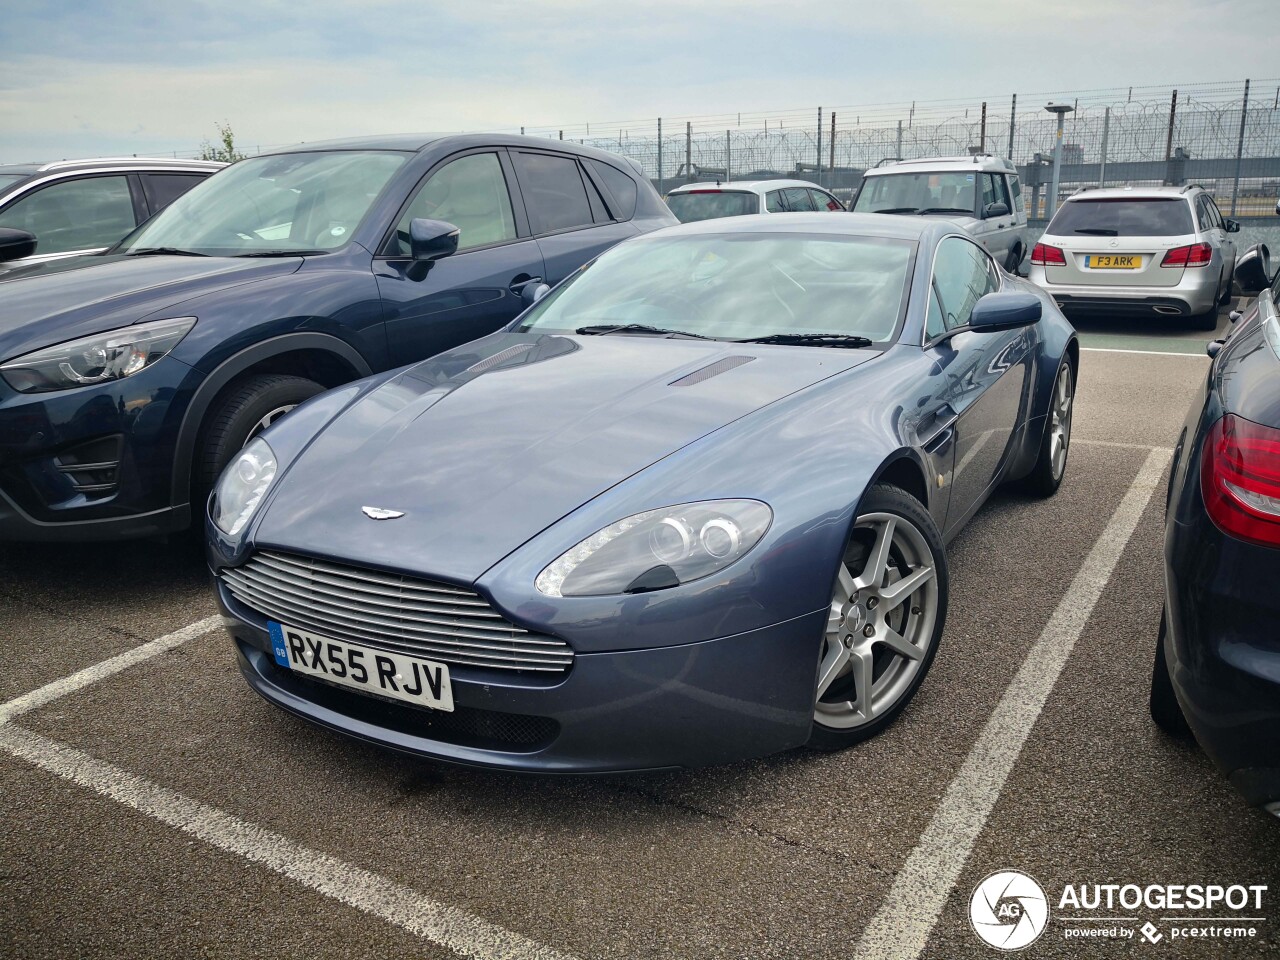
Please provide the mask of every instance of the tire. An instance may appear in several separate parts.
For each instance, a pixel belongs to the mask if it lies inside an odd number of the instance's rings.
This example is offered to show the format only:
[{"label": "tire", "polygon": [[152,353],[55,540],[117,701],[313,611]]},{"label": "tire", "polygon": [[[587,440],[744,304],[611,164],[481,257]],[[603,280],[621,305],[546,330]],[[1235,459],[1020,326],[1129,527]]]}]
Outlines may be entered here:
[{"label": "tire", "polygon": [[1191,731],[1178,701],[1171,681],[1165,653],[1166,626],[1165,615],[1162,611],[1152,677],[1150,696],[1150,713],[1155,724],[1166,733],[1180,739],[1188,739],[1191,735]]},{"label": "tire", "polygon": [[1006,261],[1005,268],[1007,272],[1014,275],[1018,275],[1018,270],[1025,255],[1025,252],[1021,244],[1017,244],[1011,251]]},{"label": "tire", "polygon": [[944,627],[948,600],[948,574],[942,538],[929,512],[919,501],[895,485],[877,484],[863,498],[833,585],[831,611],[819,650],[814,716],[809,746],[821,750],[842,749],[874,736],[891,724],[913,698],[933,662]]},{"label": "tire", "polygon": [[1209,332],[1216,331],[1218,324],[1218,308],[1217,303],[1209,310],[1193,316],[1189,318],[1193,329]]},{"label": "tire", "polygon": [[[1059,366],[1050,400],[1050,407],[1046,415],[1044,432],[1034,467],[1021,482],[1021,487],[1030,494],[1043,498],[1050,497],[1057,492],[1064,477],[1069,454],[1075,390],[1075,371],[1069,359],[1065,356]],[[1064,381],[1066,390],[1065,410],[1062,405],[1062,392]],[[1059,445],[1061,450],[1060,460],[1058,456]]]},{"label": "tire", "polygon": [[197,460],[193,474],[196,479],[195,503],[201,503],[230,459],[251,439],[273,422],[299,404],[322,392],[325,388],[316,382],[296,376],[268,374],[247,376],[232,383],[207,414],[197,446]]}]

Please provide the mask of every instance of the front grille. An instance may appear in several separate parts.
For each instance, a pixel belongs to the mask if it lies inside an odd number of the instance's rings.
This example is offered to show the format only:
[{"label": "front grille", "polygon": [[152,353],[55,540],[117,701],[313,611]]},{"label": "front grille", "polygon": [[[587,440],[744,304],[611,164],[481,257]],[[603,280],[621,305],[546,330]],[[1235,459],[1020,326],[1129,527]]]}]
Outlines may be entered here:
[{"label": "front grille", "polygon": [[573,663],[573,651],[562,639],[532,634],[508,622],[477,593],[464,588],[310,558],[265,551],[255,554],[244,566],[223,570],[222,579],[233,596],[241,603],[271,619],[329,637],[422,657],[449,664],[508,670],[564,673]]}]

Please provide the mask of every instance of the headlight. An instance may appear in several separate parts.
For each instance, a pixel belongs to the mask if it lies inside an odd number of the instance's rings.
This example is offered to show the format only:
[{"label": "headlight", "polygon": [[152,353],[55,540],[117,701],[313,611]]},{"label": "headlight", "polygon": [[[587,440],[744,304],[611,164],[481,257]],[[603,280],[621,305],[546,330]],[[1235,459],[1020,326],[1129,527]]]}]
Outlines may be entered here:
[{"label": "headlight", "polygon": [[170,352],[190,330],[197,320],[193,317],[183,317],[138,324],[60,344],[25,355],[0,366],[0,373],[13,388],[24,393],[48,392],[121,379],[132,375],[149,366]]},{"label": "headlight", "polygon": [[538,591],[549,596],[586,596],[645,592],[690,582],[711,575],[741,557],[759,542],[771,523],[772,513],[767,504],[752,500],[721,500],[676,505],[631,516],[603,528],[562,555],[539,574],[535,581]]},{"label": "headlight", "polygon": [[231,537],[238,535],[256,510],[277,473],[277,463],[271,448],[259,437],[246,445],[224,470],[216,486],[212,509],[212,517],[218,528]]}]

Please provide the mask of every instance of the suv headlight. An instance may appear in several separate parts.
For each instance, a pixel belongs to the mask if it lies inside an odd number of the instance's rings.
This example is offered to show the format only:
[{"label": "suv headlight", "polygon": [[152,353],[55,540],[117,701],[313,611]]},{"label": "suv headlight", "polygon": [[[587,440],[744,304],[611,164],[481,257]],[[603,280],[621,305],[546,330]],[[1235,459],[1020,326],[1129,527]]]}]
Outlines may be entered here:
[{"label": "suv headlight", "polygon": [[137,324],[67,342],[22,356],[0,366],[0,373],[12,388],[25,393],[49,392],[122,379],[143,370],[170,352],[196,324],[196,317],[183,317]]},{"label": "suv headlight", "polygon": [[211,510],[211,516],[216,526],[229,537],[235,537],[241,532],[260,504],[277,473],[277,461],[269,445],[258,437],[245,446],[225,468],[216,485]]},{"label": "suv headlight", "polygon": [[657,509],[627,517],[600,530],[559,557],[539,574],[534,584],[542,594],[555,597],[604,595],[645,592],[680,585],[711,575],[739,559],[760,541],[772,521],[772,510],[762,502],[746,499],[695,502]]}]

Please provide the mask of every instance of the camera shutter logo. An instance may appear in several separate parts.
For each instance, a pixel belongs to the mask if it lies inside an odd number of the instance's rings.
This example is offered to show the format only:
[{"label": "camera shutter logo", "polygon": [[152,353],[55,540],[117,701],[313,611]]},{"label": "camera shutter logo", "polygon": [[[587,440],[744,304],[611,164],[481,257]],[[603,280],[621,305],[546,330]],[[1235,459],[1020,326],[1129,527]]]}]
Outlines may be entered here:
[{"label": "camera shutter logo", "polygon": [[1004,951],[1016,951],[1027,947],[1041,936],[1047,926],[1049,915],[1049,905],[1043,889],[1036,880],[1021,872],[1006,870],[994,873],[985,878],[974,891],[970,903],[970,920],[975,933],[988,945]]}]

